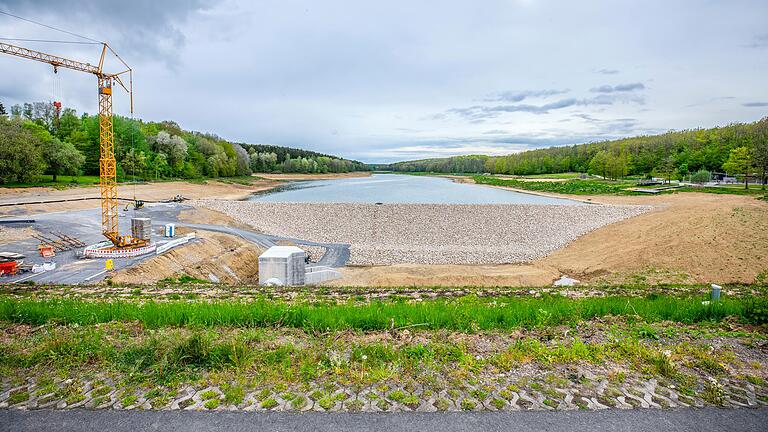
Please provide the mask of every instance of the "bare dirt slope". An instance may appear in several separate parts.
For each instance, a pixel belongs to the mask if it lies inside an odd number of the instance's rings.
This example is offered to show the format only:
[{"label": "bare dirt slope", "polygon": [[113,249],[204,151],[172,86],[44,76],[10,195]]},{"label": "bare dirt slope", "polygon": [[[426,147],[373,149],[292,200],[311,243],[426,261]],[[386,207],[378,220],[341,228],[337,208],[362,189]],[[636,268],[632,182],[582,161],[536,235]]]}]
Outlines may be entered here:
[{"label": "bare dirt slope", "polygon": [[627,197],[593,197],[593,201],[627,204],[653,204],[658,206],[655,211],[613,224],[590,233],[543,259],[537,263],[556,267],[565,273],[589,280],[593,279],[611,281],[629,280],[638,282],[684,278],[693,282],[753,282],[757,275],[768,270],[768,203],[748,196],[720,195],[701,193],[681,193],[672,195]]},{"label": "bare dirt slope", "polygon": [[[152,284],[165,278],[176,277],[187,275],[200,279],[217,281],[228,284],[249,283],[254,283],[258,281],[258,257],[262,252],[258,247],[234,236],[224,234],[198,231],[197,235],[198,239],[194,243],[172,250],[133,267],[118,272],[112,279],[115,283],[142,284]],[[179,233],[187,233],[184,229],[180,228]]]},{"label": "bare dirt slope", "polygon": [[489,287],[496,286],[544,286],[550,284],[560,276],[559,270],[541,265],[527,264],[483,265],[435,265],[398,264],[386,266],[354,266],[346,267],[341,270],[343,278],[327,284],[334,286],[483,286]]}]

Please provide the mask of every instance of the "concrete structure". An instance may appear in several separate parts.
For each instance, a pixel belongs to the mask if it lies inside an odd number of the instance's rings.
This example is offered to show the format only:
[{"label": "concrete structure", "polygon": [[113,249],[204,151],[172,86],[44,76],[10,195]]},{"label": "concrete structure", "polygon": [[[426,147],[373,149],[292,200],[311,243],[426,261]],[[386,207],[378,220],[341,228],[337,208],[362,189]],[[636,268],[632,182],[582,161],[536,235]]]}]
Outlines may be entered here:
[{"label": "concrete structure", "polygon": [[305,259],[306,255],[305,251],[295,246],[272,246],[259,257],[259,278],[260,284],[264,284],[268,280],[274,278],[279,279],[284,285],[291,286],[299,286],[305,284],[306,263]]},{"label": "concrete structure", "polygon": [[151,218],[131,218],[132,237],[140,239],[150,241],[152,232],[151,225]]},{"label": "concrete structure", "polygon": [[315,285],[326,281],[333,280],[341,278],[341,273],[337,271],[330,267],[324,266],[311,266],[306,268],[305,279],[305,285]]},{"label": "concrete structure", "polygon": [[194,232],[182,237],[162,243],[158,243],[156,251],[156,254],[159,255],[173,248],[187,243],[192,240],[196,238],[196,234]]},{"label": "concrete structure", "polygon": [[109,241],[105,241],[85,247],[83,251],[83,256],[90,258],[128,258],[140,256],[155,252],[158,244],[152,243],[144,247],[125,249],[118,249]]}]

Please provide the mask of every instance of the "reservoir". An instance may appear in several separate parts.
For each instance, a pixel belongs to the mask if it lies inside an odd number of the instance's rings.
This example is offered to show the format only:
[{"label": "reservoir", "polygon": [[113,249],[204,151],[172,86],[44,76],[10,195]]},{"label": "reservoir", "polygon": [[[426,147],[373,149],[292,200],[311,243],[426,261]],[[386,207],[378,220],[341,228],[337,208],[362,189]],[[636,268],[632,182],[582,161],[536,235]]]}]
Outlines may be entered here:
[{"label": "reservoir", "polygon": [[264,193],[255,194],[248,200],[265,202],[322,203],[410,203],[445,204],[533,204],[556,205],[581,205],[581,202],[505,190],[487,186],[455,182],[451,179],[440,177],[393,174],[374,174],[368,177],[362,177],[326,180],[295,181]]}]

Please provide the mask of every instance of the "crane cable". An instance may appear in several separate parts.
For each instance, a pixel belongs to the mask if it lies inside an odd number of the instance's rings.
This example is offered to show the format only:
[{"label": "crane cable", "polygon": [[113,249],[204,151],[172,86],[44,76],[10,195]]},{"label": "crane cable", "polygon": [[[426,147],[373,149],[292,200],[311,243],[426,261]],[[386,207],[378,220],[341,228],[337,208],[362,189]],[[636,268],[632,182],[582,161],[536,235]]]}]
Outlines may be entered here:
[{"label": "crane cable", "polygon": [[0,37],[0,40],[8,41],[29,42],[37,42],[54,43],[71,44],[75,44],[94,45],[101,43],[95,42],[71,41],[56,40],[40,39],[14,38],[10,37]]}]

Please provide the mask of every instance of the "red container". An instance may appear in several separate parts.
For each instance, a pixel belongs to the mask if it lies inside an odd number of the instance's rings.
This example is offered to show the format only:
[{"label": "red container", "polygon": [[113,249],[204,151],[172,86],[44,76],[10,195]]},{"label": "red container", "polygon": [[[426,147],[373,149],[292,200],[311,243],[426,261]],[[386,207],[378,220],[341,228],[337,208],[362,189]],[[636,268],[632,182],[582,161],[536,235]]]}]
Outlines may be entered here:
[{"label": "red container", "polygon": [[6,262],[0,262],[0,275],[14,275],[17,273],[18,269],[18,263],[15,261],[10,261]]}]

